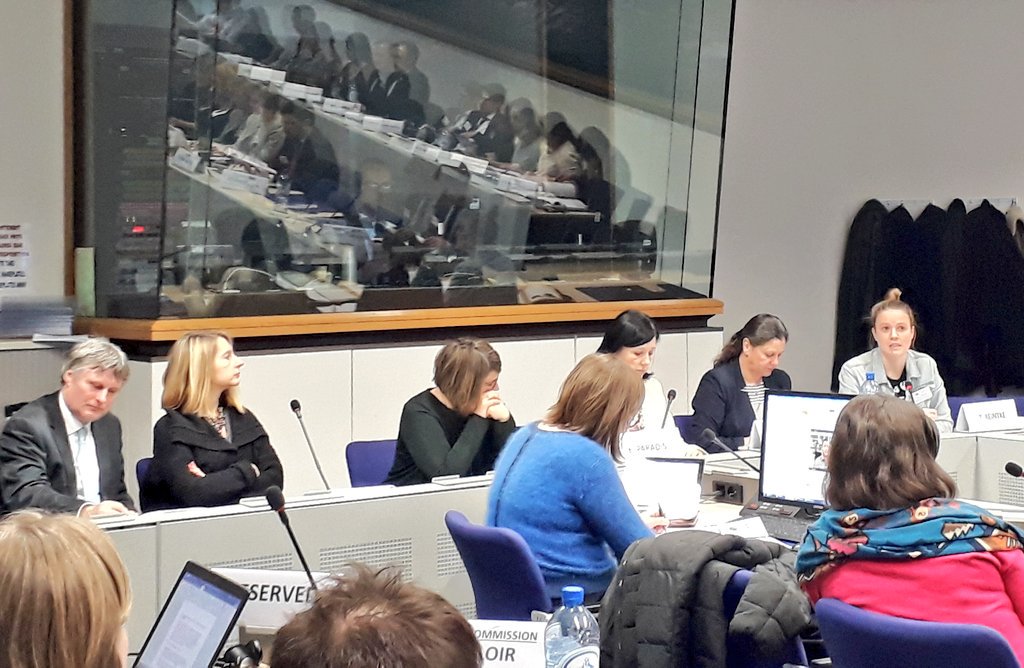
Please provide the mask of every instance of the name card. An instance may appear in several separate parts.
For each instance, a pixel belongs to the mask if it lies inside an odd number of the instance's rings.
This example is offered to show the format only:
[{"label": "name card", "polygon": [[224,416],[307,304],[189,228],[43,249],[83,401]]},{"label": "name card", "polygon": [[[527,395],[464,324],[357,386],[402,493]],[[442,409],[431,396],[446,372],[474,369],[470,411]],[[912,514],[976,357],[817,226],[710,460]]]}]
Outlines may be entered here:
[{"label": "name card", "polygon": [[955,430],[960,431],[967,431],[976,432],[1015,429],[1021,426],[1014,399],[1003,399],[989,401],[963,403],[956,421]]},{"label": "name card", "polygon": [[180,146],[171,157],[171,164],[188,172],[192,172],[197,171],[202,162],[202,157],[198,152],[190,151]]},{"label": "name card", "polygon": [[305,88],[305,99],[310,102],[321,102],[323,99],[323,89],[324,88],[306,85]]},{"label": "name card", "polygon": [[233,169],[225,169],[217,178],[219,186],[226,189],[241,190],[247,191],[262,196],[266,194],[269,187],[269,178]]},{"label": "name card", "polygon": [[537,622],[489,620],[469,620],[483,651],[483,668],[514,667],[534,668],[545,665],[544,644],[544,633],[547,622]]},{"label": "name card", "polygon": [[261,82],[269,82],[271,79],[271,68],[259,66],[253,66],[249,73],[249,78],[254,81]]},{"label": "name card", "polygon": [[306,95],[306,86],[303,84],[291,82],[285,82],[281,87],[280,92],[282,96],[292,100],[305,99]]},{"label": "name card", "polygon": [[323,111],[327,113],[343,114],[348,111],[360,111],[363,107],[358,103],[336,98],[327,97],[323,99]]},{"label": "name card", "polygon": [[[311,589],[305,573],[300,571],[283,571],[251,569],[215,568],[214,572],[238,583],[249,591],[248,601],[239,618],[239,623],[251,627],[277,629],[289,621],[293,615],[309,607],[314,599],[315,592]],[[313,578],[318,582],[328,574],[313,572]]]}]

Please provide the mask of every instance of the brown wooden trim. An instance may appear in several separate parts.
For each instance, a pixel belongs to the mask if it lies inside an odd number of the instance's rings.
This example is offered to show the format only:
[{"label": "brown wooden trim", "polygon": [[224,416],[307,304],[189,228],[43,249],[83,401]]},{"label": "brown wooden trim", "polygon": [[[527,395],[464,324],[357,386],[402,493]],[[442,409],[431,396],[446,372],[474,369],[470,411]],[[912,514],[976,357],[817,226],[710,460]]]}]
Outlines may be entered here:
[{"label": "brown wooden trim", "polygon": [[337,333],[487,326],[606,320],[629,308],[641,310],[653,318],[708,317],[723,313],[723,302],[713,299],[689,299],[634,302],[599,302],[469,307],[342,313],[223,318],[162,319],[154,320],[99,318],[79,318],[75,324],[75,331],[120,340],[157,342],[178,340],[185,332],[208,329],[225,331],[235,338],[284,336]]},{"label": "brown wooden trim", "polygon": [[63,22],[62,32],[63,46],[63,119],[64,123],[63,142],[63,218],[64,248],[63,258],[64,276],[64,295],[70,296],[75,294],[74,225],[74,100],[74,0],[62,0]]}]

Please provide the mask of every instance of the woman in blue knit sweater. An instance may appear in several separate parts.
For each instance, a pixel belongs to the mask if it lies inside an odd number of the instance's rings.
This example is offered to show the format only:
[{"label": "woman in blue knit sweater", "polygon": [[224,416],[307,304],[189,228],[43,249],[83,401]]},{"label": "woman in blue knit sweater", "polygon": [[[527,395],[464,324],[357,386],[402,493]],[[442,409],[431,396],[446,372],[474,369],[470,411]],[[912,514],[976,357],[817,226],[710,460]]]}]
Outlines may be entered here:
[{"label": "woman in blue knit sweater", "polygon": [[593,354],[582,359],[563,383],[558,400],[542,421],[525,426],[511,437],[498,459],[488,503],[488,524],[518,531],[533,552],[552,598],[559,598],[562,586],[569,584],[581,585],[588,595],[603,593],[613,577],[618,561],[630,543],[653,534],[628,499],[616,471],[615,461],[619,459],[619,436],[640,408],[645,393],[640,375],[611,355]]}]

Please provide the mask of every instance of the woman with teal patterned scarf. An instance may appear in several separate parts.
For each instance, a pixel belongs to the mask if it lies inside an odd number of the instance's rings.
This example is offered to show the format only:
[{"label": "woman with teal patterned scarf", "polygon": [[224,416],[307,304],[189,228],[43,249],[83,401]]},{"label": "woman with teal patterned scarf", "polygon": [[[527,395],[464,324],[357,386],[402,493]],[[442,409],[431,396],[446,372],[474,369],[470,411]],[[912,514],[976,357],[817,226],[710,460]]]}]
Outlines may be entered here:
[{"label": "woman with teal patterned scarf", "polygon": [[927,621],[982,624],[998,630],[1009,642],[1020,660],[1024,658],[1024,538],[1017,529],[979,507],[956,500],[956,484],[935,462],[940,440],[933,422],[914,404],[891,397],[873,395],[854,398],[839,416],[827,455],[826,499],[831,507],[810,528],[798,553],[797,570],[802,586],[813,602],[827,596],[878,613]]}]

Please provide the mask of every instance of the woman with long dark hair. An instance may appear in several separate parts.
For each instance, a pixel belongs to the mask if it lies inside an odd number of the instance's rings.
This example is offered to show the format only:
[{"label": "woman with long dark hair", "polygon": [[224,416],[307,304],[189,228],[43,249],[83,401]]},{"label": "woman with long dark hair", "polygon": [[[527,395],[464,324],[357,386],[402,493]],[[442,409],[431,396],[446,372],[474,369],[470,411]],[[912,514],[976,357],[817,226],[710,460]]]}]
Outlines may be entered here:
[{"label": "woman with long dark hair", "polygon": [[704,375],[692,400],[693,414],[687,440],[711,452],[721,450],[704,435],[708,428],[724,444],[734,450],[743,445],[752,432],[752,425],[761,418],[765,391],[769,389],[790,390],[792,385],[789,375],[777,368],[788,341],[788,330],[778,317],[768,314],[759,314],[750,319],[740,330],[733,334],[715,359],[713,368]]}]

